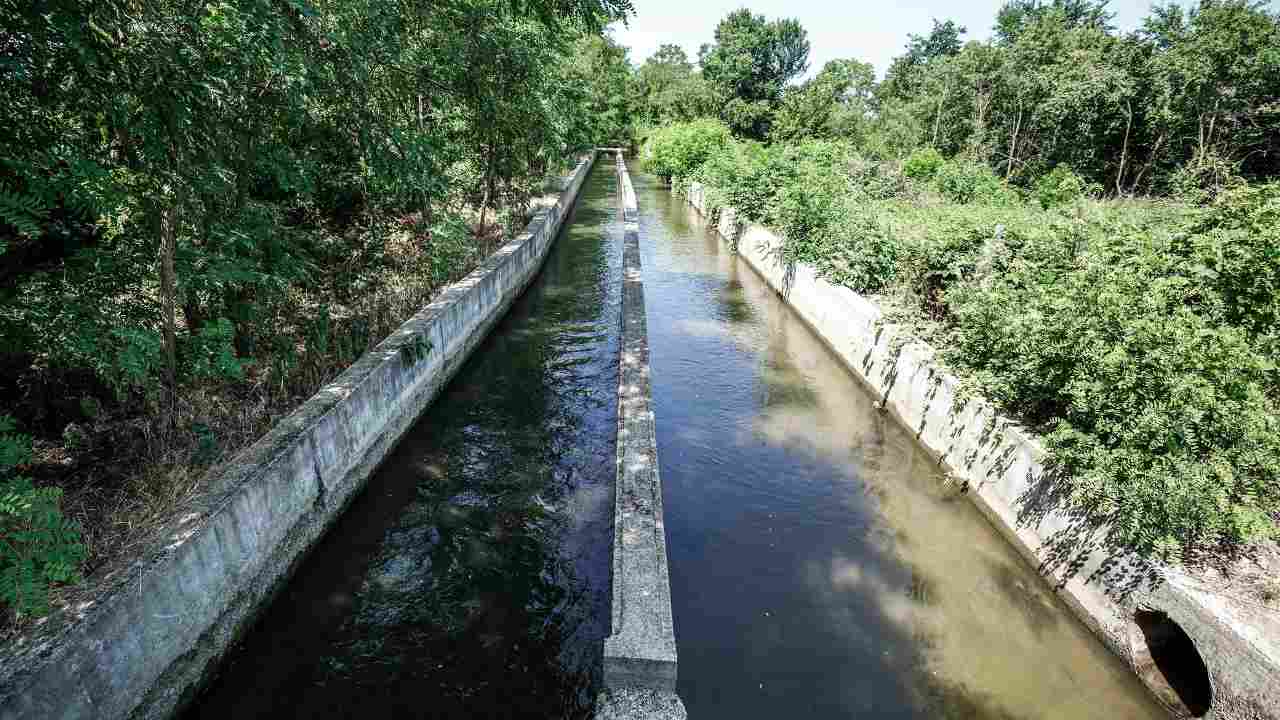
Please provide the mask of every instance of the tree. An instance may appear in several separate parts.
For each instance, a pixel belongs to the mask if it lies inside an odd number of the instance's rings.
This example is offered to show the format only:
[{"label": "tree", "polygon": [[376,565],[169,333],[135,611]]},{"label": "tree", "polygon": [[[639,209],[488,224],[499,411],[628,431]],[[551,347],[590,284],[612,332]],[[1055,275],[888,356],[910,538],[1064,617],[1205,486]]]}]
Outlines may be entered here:
[{"label": "tree", "polygon": [[1280,18],[1266,12],[1264,3],[1241,0],[1206,0],[1186,14],[1176,5],[1158,9],[1143,33],[1160,51],[1152,55],[1151,72],[1155,90],[1153,119],[1159,141],[1173,152],[1170,158],[1202,169],[1216,157],[1239,166],[1249,175],[1274,174],[1280,167]]},{"label": "tree", "polygon": [[635,88],[638,98],[635,104],[640,116],[647,122],[661,124],[686,121],[716,114],[715,101],[705,80],[689,60],[684,50],[676,45],[668,44],[663,46],[641,66],[637,73]]},{"label": "tree", "polygon": [[818,75],[801,85],[787,88],[772,121],[769,134],[771,140],[789,141],[805,139],[838,138],[861,142],[870,116],[875,85],[875,70],[870,64],[852,60],[835,60],[827,63]]},{"label": "tree", "polygon": [[904,54],[894,59],[886,73],[884,94],[900,98],[904,98],[912,93],[922,68],[932,61],[945,59],[959,54],[962,48],[961,36],[967,32],[966,28],[958,25],[952,20],[942,22],[932,19],[933,27],[928,35],[908,34],[909,40]]},{"label": "tree", "polygon": [[730,13],[717,25],[714,44],[704,46],[699,54],[702,73],[722,105],[721,116],[737,134],[762,140],[766,135],[773,110],[780,101],[786,83],[806,70],[810,48],[806,32],[795,19],[770,20],[742,9]]},{"label": "tree", "polygon": [[451,0],[436,4],[388,4],[365,0],[337,3],[248,0],[211,4],[70,0],[35,4],[6,0],[0,81],[0,275],[0,331],[7,358],[51,370],[86,368],[121,396],[153,396],[160,376],[170,394],[196,371],[195,355],[208,351],[221,358],[219,373],[235,375],[260,338],[272,336],[273,306],[307,274],[307,245],[296,241],[319,224],[367,213],[413,212],[428,220],[451,192],[445,177],[464,178],[476,206],[524,202],[527,182],[573,147],[592,142],[591,132],[563,119],[591,115],[564,80],[572,43],[629,11],[630,0]]},{"label": "tree", "polygon": [[1113,31],[1110,22],[1114,15],[1106,10],[1110,0],[1025,0],[1011,0],[1003,5],[997,14],[994,30],[996,41],[1005,44],[1012,44],[1030,26],[1050,16],[1056,16],[1060,23],[1069,29],[1087,27],[1106,32]]},{"label": "tree", "polygon": [[635,112],[633,105],[633,72],[627,56],[628,49],[617,44],[612,37],[587,34],[575,43],[568,66],[568,83],[570,87],[585,90],[582,105],[584,112],[585,132],[592,145],[630,145]]}]

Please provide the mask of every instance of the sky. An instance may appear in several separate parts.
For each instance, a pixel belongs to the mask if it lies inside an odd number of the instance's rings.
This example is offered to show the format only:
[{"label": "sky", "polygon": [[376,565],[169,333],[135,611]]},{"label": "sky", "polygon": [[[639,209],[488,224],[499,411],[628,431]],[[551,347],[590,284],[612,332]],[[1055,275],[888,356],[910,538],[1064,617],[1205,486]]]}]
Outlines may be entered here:
[{"label": "sky", "polygon": [[[807,31],[811,46],[809,77],[816,73],[830,59],[853,58],[872,63],[882,78],[893,57],[901,54],[910,33],[926,34],[932,26],[931,18],[952,19],[969,30],[962,39],[987,39],[1001,0],[875,0],[871,3],[851,0],[633,0],[637,12],[626,27],[615,25],[614,36],[619,43],[631,48],[630,59],[638,66],[664,43],[680,44],[695,62],[699,46],[713,40],[715,26],[727,13],[744,6],[771,19],[782,17],[796,18]],[[1149,11],[1152,0],[1112,0],[1113,24],[1122,31],[1136,29]]]}]

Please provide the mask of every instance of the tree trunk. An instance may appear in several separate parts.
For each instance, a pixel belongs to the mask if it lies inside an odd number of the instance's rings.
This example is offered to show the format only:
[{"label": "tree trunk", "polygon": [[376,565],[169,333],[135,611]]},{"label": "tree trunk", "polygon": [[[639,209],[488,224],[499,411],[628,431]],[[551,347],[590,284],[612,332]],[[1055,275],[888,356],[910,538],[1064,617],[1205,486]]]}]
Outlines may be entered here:
[{"label": "tree trunk", "polygon": [[1142,180],[1144,175],[1157,160],[1160,149],[1165,139],[1165,133],[1161,132],[1153,146],[1152,152],[1147,161],[1139,172],[1130,188],[1131,192],[1135,192]]},{"label": "tree trunk", "polygon": [[945,87],[939,99],[935,119],[933,132],[932,147],[937,150],[938,144],[938,138],[940,126],[940,120],[946,96],[946,89]]},{"label": "tree trunk", "polygon": [[1022,110],[1019,109],[1011,136],[1006,172],[1006,183],[1010,180],[1015,157],[1022,116]]},{"label": "tree trunk", "polygon": [[1117,191],[1117,195],[1123,195],[1123,178],[1125,173],[1128,153],[1128,148],[1133,115],[1132,106],[1131,102],[1126,102],[1127,117],[1126,128],[1122,145],[1122,153],[1120,158],[1115,187]]},{"label": "tree trunk", "polygon": [[484,236],[485,223],[487,211],[490,201],[493,187],[492,178],[493,173],[492,150],[490,149],[486,163],[485,177],[483,182],[484,188],[478,231],[480,237]]},{"label": "tree trunk", "polygon": [[176,328],[175,324],[176,304],[176,275],[175,266],[176,244],[176,209],[177,203],[175,199],[162,210],[160,217],[160,290],[163,342],[163,349],[166,366],[166,381],[171,400],[176,397]]}]

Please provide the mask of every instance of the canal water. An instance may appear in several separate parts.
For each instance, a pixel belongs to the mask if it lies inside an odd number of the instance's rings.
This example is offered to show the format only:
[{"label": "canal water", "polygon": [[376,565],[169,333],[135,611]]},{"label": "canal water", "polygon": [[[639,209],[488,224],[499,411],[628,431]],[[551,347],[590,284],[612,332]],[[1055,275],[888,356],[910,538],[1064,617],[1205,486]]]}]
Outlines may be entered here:
[{"label": "canal water", "polygon": [[745,262],[737,259],[700,216],[651,177],[637,176],[651,365],[679,664],[679,692],[692,718],[849,718],[1133,720],[1166,717],[1127,668],[1088,633],[958,489],[950,486],[908,430],[874,407],[875,399]]},{"label": "canal water", "polygon": [[[874,399],[750,268],[736,258],[695,213],[650,177],[637,175],[646,302],[679,666],[679,692],[693,718],[1109,718],[1164,718],[1129,671],[1089,634],[916,444],[911,434],[873,407]],[[189,710],[189,718],[587,717],[599,681],[600,645],[608,630],[622,237],[611,161],[599,160],[542,274],[413,429]]]},{"label": "canal water", "polygon": [[621,240],[613,162],[600,157],[539,276],[413,428],[226,663],[212,687],[192,704],[187,717],[221,720],[259,718],[587,718],[598,682],[602,639],[608,634],[620,318]]}]

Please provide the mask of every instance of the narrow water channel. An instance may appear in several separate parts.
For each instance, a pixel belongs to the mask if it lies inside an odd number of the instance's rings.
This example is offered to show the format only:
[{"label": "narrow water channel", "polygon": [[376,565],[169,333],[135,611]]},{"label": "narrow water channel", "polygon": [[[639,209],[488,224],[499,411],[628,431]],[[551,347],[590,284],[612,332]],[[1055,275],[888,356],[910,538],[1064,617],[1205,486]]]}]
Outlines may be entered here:
[{"label": "narrow water channel", "polygon": [[948,486],[910,432],[873,407],[874,399],[813,333],[744,262],[737,260],[695,212],[650,177],[637,175],[653,386],[679,664],[679,693],[693,719],[742,718],[1125,719],[1166,718],[1127,668],[1087,632],[957,488]]},{"label": "narrow water channel", "polygon": [[[870,395],[748,266],[735,259],[694,212],[649,177],[637,175],[650,349],[682,696],[694,720],[757,718],[1153,719],[1163,717],[1128,670],[1087,633],[957,489],[948,486],[909,432],[875,409]],[[599,161],[542,274],[413,429],[187,713],[190,718],[586,717],[599,679],[600,643],[608,631],[621,253],[612,162]]]},{"label": "narrow water channel", "polygon": [[597,164],[540,275],[393,453],[365,490],[307,560],[188,714],[189,718],[463,718],[587,717],[599,672],[601,642],[608,633],[620,316],[621,244],[613,163],[605,156]]}]

